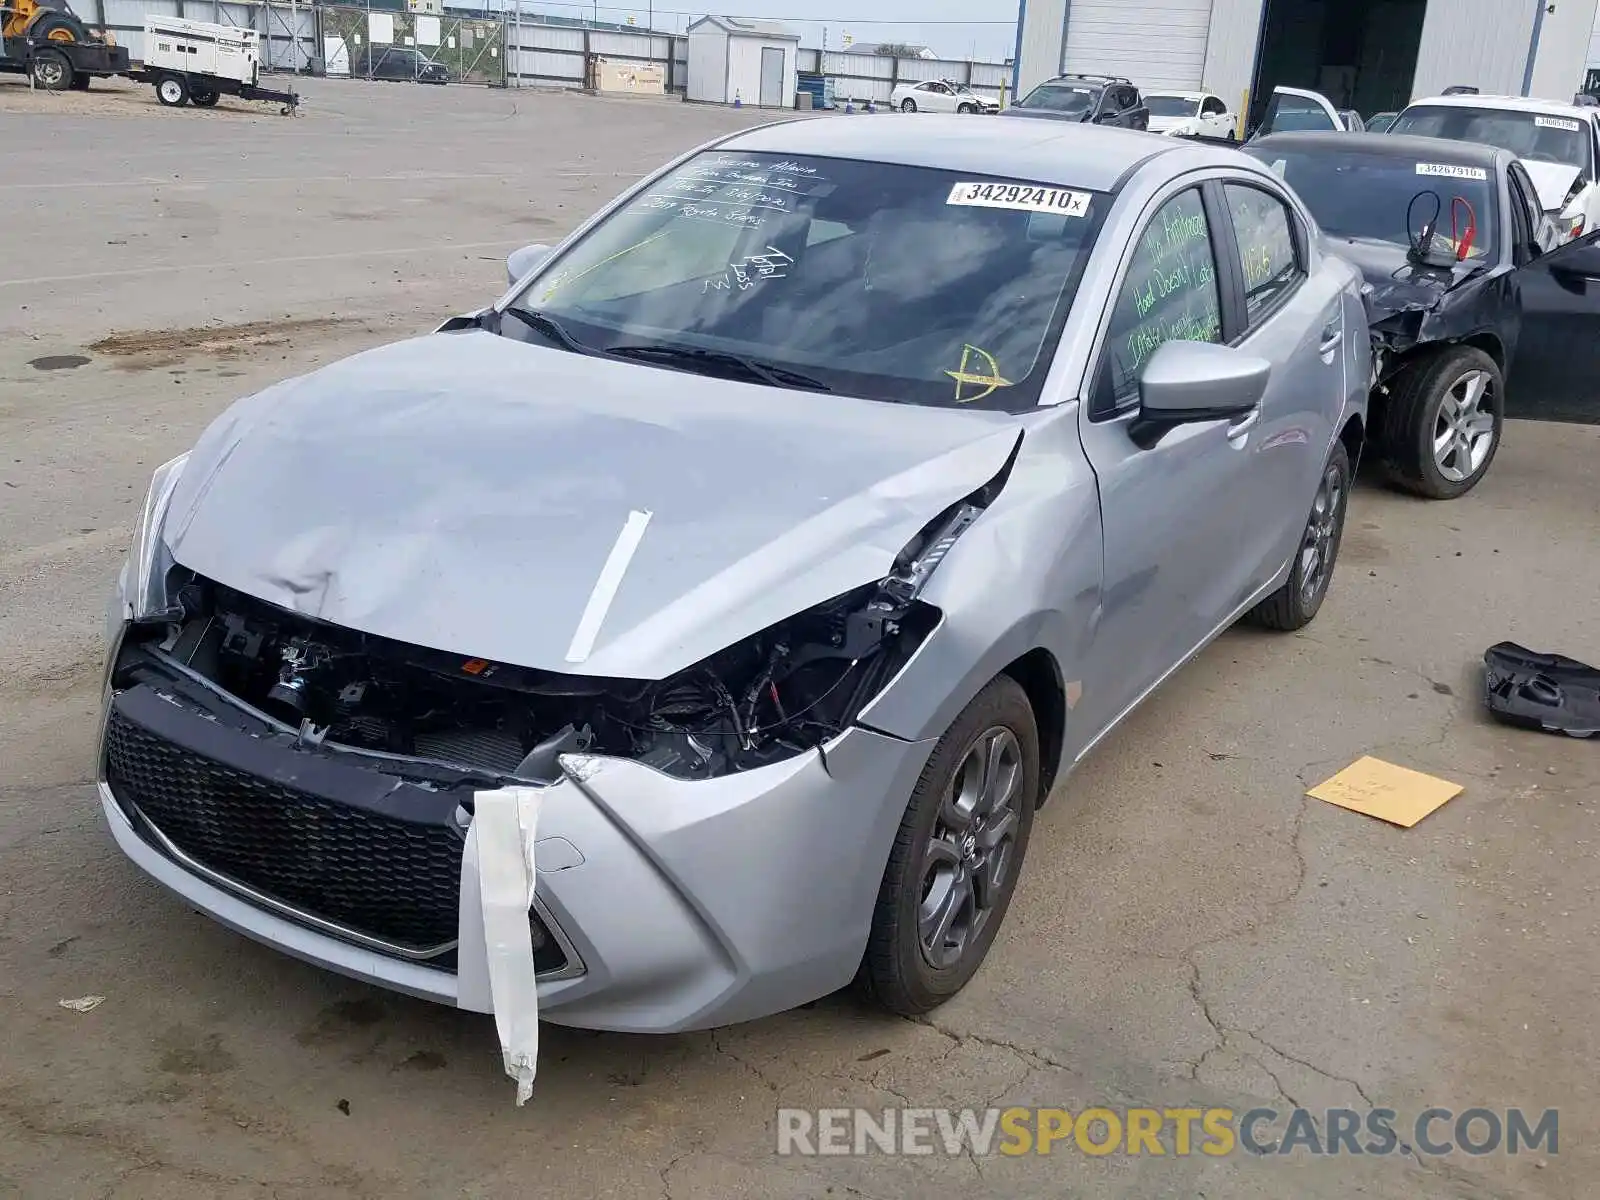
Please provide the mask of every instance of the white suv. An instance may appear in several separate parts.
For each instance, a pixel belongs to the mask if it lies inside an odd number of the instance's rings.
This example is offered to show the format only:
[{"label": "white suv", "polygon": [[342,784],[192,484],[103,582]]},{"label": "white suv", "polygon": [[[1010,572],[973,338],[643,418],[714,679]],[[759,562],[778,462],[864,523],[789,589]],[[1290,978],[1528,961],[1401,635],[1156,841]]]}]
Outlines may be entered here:
[{"label": "white suv", "polygon": [[1558,245],[1600,227],[1600,183],[1596,183],[1600,154],[1600,107],[1529,98],[1465,93],[1419,99],[1403,110],[1388,131],[1393,134],[1410,134],[1486,143],[1506,149],[1519,156],[1538,190],[1541,205],[1555,225]]}]

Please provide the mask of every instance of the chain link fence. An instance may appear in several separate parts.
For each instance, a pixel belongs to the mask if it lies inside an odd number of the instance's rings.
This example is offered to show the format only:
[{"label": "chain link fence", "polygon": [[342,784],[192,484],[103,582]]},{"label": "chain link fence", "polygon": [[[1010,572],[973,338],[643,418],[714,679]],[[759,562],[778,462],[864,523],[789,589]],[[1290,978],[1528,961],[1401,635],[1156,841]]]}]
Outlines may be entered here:
[{"label": "chain link fence", "polygon": [[504,20],[376,10],[339,6],[319,6],[322,67],[327,75],[366,78],[425,78],[426,63],[434,62],[447,68],[449,81],[505,87],[507,78]]}]

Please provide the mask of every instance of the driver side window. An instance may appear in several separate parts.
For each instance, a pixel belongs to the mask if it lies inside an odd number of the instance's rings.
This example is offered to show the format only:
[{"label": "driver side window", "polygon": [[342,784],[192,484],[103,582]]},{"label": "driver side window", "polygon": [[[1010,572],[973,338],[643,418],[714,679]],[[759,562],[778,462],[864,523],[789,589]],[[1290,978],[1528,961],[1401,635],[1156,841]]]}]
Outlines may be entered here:
[{"label": "driver side window", "polygon": [[1221,100],[1215,97],[1210,97],[1205,100],[1202,109],[1202,115],[1207,116],[1216,116],[1224,114],[1226,110]]},{"label": "driver side window", "polygon": [[1142,368],[1166,341],[1185,340],[1220,343],[1222,339],[1220,296],[1213,245],[1200,190],[1192,187],[1166,202],[1146,227],[1136,243],[1116,300],[1101,357],[1101,366],[1091,408],[1091,419],[1104,419],[1130,409],[1137,403]]}]

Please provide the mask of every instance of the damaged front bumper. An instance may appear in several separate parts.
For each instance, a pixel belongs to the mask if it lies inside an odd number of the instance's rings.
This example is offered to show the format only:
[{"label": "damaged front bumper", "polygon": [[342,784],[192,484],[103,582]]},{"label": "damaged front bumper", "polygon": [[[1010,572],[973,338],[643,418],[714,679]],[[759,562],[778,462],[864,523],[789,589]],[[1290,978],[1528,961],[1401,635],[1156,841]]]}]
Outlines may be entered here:
[{"label": "damaged front bumper", "polygon": [[[849,983],[862,957],[881,875],[904,805],[935,743],[906,742],[853,725],[822,748],[761,768],[700,780],[681,780],[629,759],[587,754],[563,755],[559,781],[539,789],[535,899],[530,913],[540,1017],[553,1023],[630,1032],[675,1032],[753,1019],[815,999]],[[113,669],[122,631],[112,624],[99,760],[99,796],[114,838],[133,862],[194,907],[236,931],[310,963],[387,988],[476,1012],[494,1012],[477,865],[468,849],[474,797],[485,782],[414,760],[299,741],[285,726],[173,667],[147,667],[118,687]]]}]

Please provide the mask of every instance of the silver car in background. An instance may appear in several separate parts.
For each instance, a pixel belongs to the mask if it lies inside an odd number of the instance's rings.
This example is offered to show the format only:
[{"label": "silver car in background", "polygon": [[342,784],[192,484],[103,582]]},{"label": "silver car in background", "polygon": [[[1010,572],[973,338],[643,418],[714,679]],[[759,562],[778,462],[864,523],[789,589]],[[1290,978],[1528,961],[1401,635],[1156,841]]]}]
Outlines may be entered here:
[{"label": "silver car in background", "polygon": [[[932,116],[913,124],[801,119],[740,132],[692,152],[645,179],[558,246],[513,255],[514,286],[494,306],[241,399],[155,476],[110,613],[99,793],[115,840],[152,877],[235,930],[325,968],[467,1010],[497,1011],[479,877],[483,857],[525,854],[537,885],[526,911],[540,1017],[562,1024],[653,1033],[710,1027],[782,1011],[852,983],[901,1014],[927,1012],[964,987],[994,943],[1023,866],[1036,811],[1092,747],[1164,680],[1243,615],[1278,630],[1310,623],[1328,592],[1361,443],[1371,360],[1356,270],[1319,252],[1308,214],[1264,164],[1231,150],[1119,129]],[[538,827],[467,853],[487,796],[534,789]]]}]

